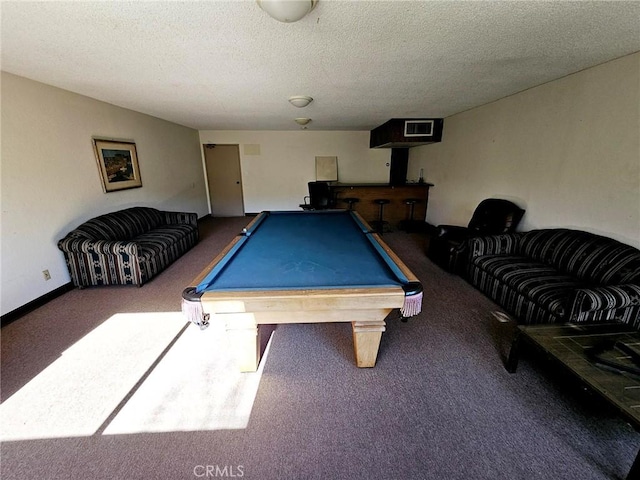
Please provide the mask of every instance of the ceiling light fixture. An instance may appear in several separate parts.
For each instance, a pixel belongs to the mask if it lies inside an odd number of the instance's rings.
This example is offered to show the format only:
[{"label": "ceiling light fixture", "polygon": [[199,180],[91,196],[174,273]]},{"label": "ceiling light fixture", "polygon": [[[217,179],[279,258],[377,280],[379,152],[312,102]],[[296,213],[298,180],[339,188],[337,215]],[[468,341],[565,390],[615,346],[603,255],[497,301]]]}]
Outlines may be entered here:
[{"label": "ceiling light fixture", "polygon": [[273,18],[281,22],[288,23],[296,22],[300,20],[314,9],[318,1],[319,0],[256,0],[261,9],[263,10]]},{"label": "ceiling light fixture", "polygon": [[307,125],[312,120],[309,118],[295,118],[294,121],[300,125],[303,126]]},{"label": "ceiling light fixture", "polygon": [[309,96],[293,96],[288,99],[288,100],[291,104],[299,108],[305,107],[314,100],[313,99],[313,98]]}]

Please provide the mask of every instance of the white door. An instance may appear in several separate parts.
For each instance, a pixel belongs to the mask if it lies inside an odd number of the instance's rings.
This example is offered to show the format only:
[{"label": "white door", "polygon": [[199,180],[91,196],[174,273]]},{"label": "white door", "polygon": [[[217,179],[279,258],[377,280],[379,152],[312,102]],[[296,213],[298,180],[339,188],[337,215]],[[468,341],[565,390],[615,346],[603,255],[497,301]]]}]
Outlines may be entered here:
[{"label": "white door", "polygon": [[240,164],[239,145],[204,144],[204,148],[211,213],[214,217],[244,216],[244,211]]}]

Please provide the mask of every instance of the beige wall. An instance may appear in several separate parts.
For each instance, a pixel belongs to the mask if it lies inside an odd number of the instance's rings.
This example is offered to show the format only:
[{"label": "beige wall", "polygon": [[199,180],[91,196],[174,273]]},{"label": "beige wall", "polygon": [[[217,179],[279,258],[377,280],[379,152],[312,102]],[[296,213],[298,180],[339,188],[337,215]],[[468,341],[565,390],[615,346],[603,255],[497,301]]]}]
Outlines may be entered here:
[{"label": "beige wall", "polygon": [[[389,182],[390,149],[369,149],[369,131],[319,131],[301,130],[299,131],[200,131],[200,143],[239,144],[240,150],[243,191],[245,210],[248,214],[268,210],[285,210],[298,209],[305,195],[308,195],[307,182],[315,180],[315,156],[337,156],[339,181],[344,182]],[[260,155],[248,154],[258,146]]]},{"label": "beige wall", "polygon": [[511,199],[527,210],[520,230],[553,227],[577,228],[611,237],[640,248],[640,53],[636,53],[445,119],[443,143],[414,148],[410,150],[409,177],[415,177],[420,168],[424,168],[426,181],[433,182],[427,219],[432,224],[466,224],[479,201],[490,196]]},{"label": "beige wall", "polygon": [[[70,281],[57,240],[78,224],[98,214],[135,205],[197,212],[201,216],[208,212],[201,145],[205,143],[240,144],[245,210],[250,213],[268,209],[297,209],[307,192],[306,183],[315,179],[315,156],[337,156],[340,182],[388,182],[390,149],[368,149],[369,132],[263,131],[200,131],[194,130],[2,72],[1,163],[1,304],[2,315]],[[424,168],[426,180],[436,185],[431,189],[428,222],[466,224],[479,200],[490,197],[510,198],[527,209],[521,229],[567,226],[600,233],[640,247],[640,52],[445,119],[443,143],[410,149],[408,178],[418,178],[420,168]],[[93,135],[135,141],[140,162],[143,188],[103,194],[91,141]],[[53,279],[45,282],[41,274],[47,268]],[[248,154],[259,145],[260,155]]]},{"label": "beige wall", "polygon": [[[1,121],[1,226],[2,232],[1,255],[1,311],[5,314],[67,283],[69,278],[62,254],[56,247],[57,240],[83,221],[96,215],[135,205],[151,206],[162,209],[197,212],[201,216],[208,212],[197,131],[3,72],[1,79],[2,108]],[[93,135],[136,142],[143,188],[103,194],[92,144]],[[52,279],[45,282],[42,273],[45,268],[50,271]]]}]

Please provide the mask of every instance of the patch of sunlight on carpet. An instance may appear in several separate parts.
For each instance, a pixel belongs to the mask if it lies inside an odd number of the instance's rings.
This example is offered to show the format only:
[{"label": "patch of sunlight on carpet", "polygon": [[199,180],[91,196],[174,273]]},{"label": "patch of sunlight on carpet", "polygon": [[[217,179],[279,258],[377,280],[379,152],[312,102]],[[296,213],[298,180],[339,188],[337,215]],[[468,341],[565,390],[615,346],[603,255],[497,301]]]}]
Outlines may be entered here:
[{"label": "patch of sunlight on carpet", "polygon": [[[191,323],[175,341],[187,322],[180,312],[121,313],[114,315],[68,349],[55,361],[0,405],[1,441],[87,436],[98,434],[128,434],[142,432],[186,431],[217,429],[241,429],[247,425],[268,351],[268,346],[256,373],[240,373],[228,349],[224,328],[214,322],[203,332]],[[175,339],[174,344],[158,362],[163,353]]]},{"label": "patch of sunlight on carpet", "polygon": [[256,372],[240,373],[228,348],[223,327],[213,321],[208,329],[202,330],[191,324],[106,429],[103,434],[125,434],[142,432],[193,431],[198,430],[241,429],[247,426],[268,352],[268,346]]},{"label": "patch of sunlight on carpet", "polygon": [[81,436],[88,436],[95,433],[185,325],[185,320],[180,313],[122,313],[114,315],[69,348],[55,361],[0,405],[0,422],[2,426],[1,441]]}]

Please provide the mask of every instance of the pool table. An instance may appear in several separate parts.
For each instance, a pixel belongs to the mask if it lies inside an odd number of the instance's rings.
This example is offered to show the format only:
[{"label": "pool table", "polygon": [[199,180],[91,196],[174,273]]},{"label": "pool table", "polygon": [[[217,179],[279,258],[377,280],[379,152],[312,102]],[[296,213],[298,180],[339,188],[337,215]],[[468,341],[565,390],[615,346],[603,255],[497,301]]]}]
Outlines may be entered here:
[{"label": "pool table", "polygon": [[291,323],[351,322],[357,367],[374,367],[387,315],[394,309],[400,309],[404,318],[420,313],[422,298],[422,286],[416,277],[357,213],[343,210],[321,211],[262,212],[228,245],[183,292],[183,312],[194,323],[205,329],[210,320],[224,322],[229,341],[238,358],[239,367],[242,372],[256,371],[260,360],[259,330],[261,325]]}]

